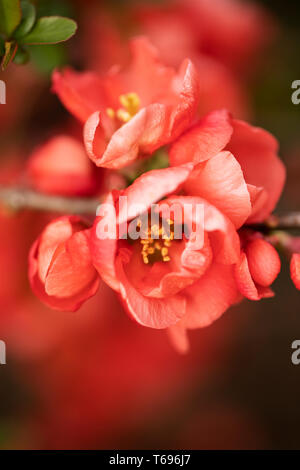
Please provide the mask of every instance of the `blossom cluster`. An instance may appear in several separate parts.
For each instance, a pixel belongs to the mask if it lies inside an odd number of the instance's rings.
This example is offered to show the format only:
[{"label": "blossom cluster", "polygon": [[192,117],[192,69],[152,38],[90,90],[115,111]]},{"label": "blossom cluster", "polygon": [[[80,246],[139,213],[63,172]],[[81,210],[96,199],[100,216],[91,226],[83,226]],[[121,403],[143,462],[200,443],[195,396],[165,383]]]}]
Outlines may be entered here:
[{"label": "blossom cluster", "polygon": [[[37,149],[28,164],[28,175],[33,187],[46,193],[72,196],[99,197],[99,208],[93,219],[66,214],[50,222],[33,245],[29,257],[29,279],[34,293],[46,304],[55,309],[73,312],[97,292],[102,281],[116,292],[129,316],[145,327],[166,329],[178,350],[185,351],[188,347],[187,330],[208,326],[220,317],[229,307],[245,298],[255,301],[274,296],[271,286],[280,271],[280,258],[272,243],[257,227],[269,219],[277,204],[285,184],[285,168],[278,155],[278,143],[270,133],[233,116],[230,109],[218,108],[203,112],[208,96],[203,85],[203,58],[195,45],[177,53],[165,43],[160,53],[146,36],[137,36],[130,41],[131,60],[125,67],[114,66],[106,72],[77,72],[70,68],[54,71],[52,88],[64,106],[83,126],[83,142],[71,135],[59,135]],[[300,286],[300,255],[294,255],[291,264],[291,273],[296,286]],[[237,48],[236,57],[243,55],[242,42],[229,45]],[[106,225],[110,228],[108,236],[101,236],[98,228]],[[147,27],[151,32],[151,14],[138,13],[148,20]],[[191,51],[191,59],[177,60],[187,50]],[[147,217],[154,205],[158,220]],[[193,237],[197,233],[202,233],[201,242],[195,245]],[[132,226],[141,236],[132,236]],[[178,228],[182,229],[180,237],[174,235]],[[177,24],[178,17],[174,14],[170,18]],[[187,215],[184,209],[188,205],[191,209]],[[126,211],[122,202],[126,199]],[[105,212],[104,207],[113,209]]]}]

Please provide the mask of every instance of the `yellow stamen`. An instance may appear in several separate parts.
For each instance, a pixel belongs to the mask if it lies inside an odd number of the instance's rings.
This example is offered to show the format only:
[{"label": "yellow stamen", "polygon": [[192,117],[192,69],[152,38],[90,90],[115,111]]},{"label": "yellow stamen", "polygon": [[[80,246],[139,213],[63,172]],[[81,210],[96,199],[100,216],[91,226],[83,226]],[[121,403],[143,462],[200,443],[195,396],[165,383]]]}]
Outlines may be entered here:
[{"label": "yellow stamen", "polygon": [[164,247],[161,249],[161,253],[163,257],[164,257],[168,255],[168,248]]},{"label": "yellow stamen", "polygon": [[116,110],[107,107],[106,111],[107,115],[112,119],[117,118],[120,122],[126,123],[139,111],[140,107],[140,100],[138,95],[133,92],[128,93],[120,95],[119,100],[122,106],[123,107]]},{"label": "yellow stamen", "polygon": [[125,123],[129,122],[132,116],[128,113],[130,112],[124,110],[124,109],[121,108],[117,110],[116,115],[119,120]]},{"label": "yellow stamen", "polygon": [[[160,219],[159,223],[148,227],[145,231],[145,236],[148,237],[140,240],[142,246],[141,255],[142,253],[143,263],[148,264],[153,263],[159,261],[167,262],[171,260],[169,253],[169,248],[171,247],[171,243],[174,238],[174,222],[170,220],[163,221]],[[164,224],[168,223],[169,228],[165,231]],[[137,224],[139,226],[139,220]]]},{"label": "yellow stamen", "polygon": [[120,95],[119,99],[121,104],[126,111],[132,116],[134,116],[138,111],[140,107],[140,101],[139,96],[135,93],[131,92],[126,94]]}]

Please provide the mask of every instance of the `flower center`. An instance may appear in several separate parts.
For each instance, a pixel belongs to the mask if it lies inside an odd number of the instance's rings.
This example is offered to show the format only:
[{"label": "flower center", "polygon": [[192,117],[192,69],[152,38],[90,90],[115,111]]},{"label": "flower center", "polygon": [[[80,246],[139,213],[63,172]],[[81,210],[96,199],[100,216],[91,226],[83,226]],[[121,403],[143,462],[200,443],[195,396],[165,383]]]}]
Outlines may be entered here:
[{"label": "flower center", "polygon": [[171,219],[165,220],[160,219],[159,224],[149,225],[143,238],[139,239],[142,246],[141,255],[145,264],[152,264],[159,261],[167,262],[171,260],[169,253],[169,249],[171,245],[172,240],[174,240],[174,223]]},{"label": "flower center", "polygon": [[133,92],[128,93],[120,95],[119,100],[122,106],[119,109],[115,110],[112,108],[107,108],[106,111],[107,115],[112,119],[118,119],[120,122],[125,123],[129,122],[132,117],[139,111],[140,107],[140,100],[138,94]]}]

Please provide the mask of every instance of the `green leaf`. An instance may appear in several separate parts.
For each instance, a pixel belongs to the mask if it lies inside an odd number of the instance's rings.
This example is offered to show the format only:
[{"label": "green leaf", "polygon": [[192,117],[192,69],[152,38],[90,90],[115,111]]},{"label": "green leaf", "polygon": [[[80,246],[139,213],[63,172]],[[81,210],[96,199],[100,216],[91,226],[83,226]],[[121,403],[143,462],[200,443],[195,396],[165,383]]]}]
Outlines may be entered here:
[{"label": "green leaf", "polygon": [[13,62],[17,64],[18,65],[23,65],[27,63],[29,61],[30,57],[29,52],[26,50],[19,47],[17,51],[13,60]]},{"label": "green leaf", "polygon": [[14,41],[6,41],[5,44],[5,53],[2,59],[1,66],[3,72],[14,58],[18,48],[18,44]]},{"label": "green leaf", "polygon": [[14,38],[18,39],[26,35],[30,32],[34,25],[36,18],[36,11],[34,5],[33,5],[27,1],[23,0],[25,1],[21,1],[22,16],[22,20],[20,24],[16,30],[14,34]]},{"label": "green leaf", "polygon": [[21,9],[19,0],[0,0],[0,32],[4,34],[8,37],[10,37],[19,24],[21,20]]},{"label": "green leaf", "polygon": [[24,44],[34,45],[35,44],[54,44],[65,41],[74,35],[77,29],[77,25],[76,22],[68,18],[56,16],[50,17],[43,17],[37,20],[35,25],[29,34],[22,38],[21,38],[20,42]]},{"label": "green leaf", "polygon": [[68,63],[68,61],[65,44],[63,42],[62,44],[50,45],[40,45],[28,46],[32,62],[40,73],[46,76],[50,76],[54,68],[62,67]]}]

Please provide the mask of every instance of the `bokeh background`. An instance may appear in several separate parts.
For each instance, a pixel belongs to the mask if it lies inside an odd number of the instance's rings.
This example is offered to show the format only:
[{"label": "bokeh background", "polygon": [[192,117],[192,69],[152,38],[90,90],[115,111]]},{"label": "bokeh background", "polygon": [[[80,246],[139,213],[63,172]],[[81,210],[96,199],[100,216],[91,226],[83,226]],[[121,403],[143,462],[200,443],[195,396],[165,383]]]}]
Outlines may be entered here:
[{"label": "bokeh background", "polygon": [[[41,304],[30,291],[27,278],[27,256],[30,245],[53,214],[32,212],[12,213],[2,210],[0,218],[0,338],[7,343],[7,364],[0,367],[0,449],[7,449],[258,449],[300,448],[300,368],[291,363],[292,341],[300,338],[299,295],[289,279],[288,262],[283,258],[282,271],[275,284],[276,297],[258,302],[246,301],[230,310],[212,326],[191,333],[191,352],[184,357],[174,351],[164,332],[143,328],[126,317],[113,292],[103,285],[97,295],[74,314],[53,311]],[[210,0],[211,9],[204,14],[202,9],[194,16],[195,25],[182,24],[173,2],[170,10],[164,11],[164,1],[39,0],[35,2],[40,14],[62,14],[75,18],[79,25],[78,33],[71,41],[59,46],[31,46],[32,61],[26,66],[11,65],[0,77],[7,83],[7,105],[0,106],[0,182],[26,181],[26,164],[36,146],[60,132],[79,133],[76,125],[50,90],[52,69],[69,63],[78,69],[94,69],[101,73],[116,62],[125,62],[127,58],[126,39],[134,34],[147,33],[160,48],[165,60],[174,65],[187,50],[197,62],[205,85],[201,112],[226,105],[238,117],[246,117],[254,124],[262,126],[274,133],[280,142],[282,158],[287,167],[287,185],[277,212],[300,209],[300,107],[291,103],[291,83],[300,77],[299,47],[300,41],[300,2],[264,1],[249,2],[252,11],[244,9],[246,2],[242,0],[227,0],[225,9],[219,0]]]}]

